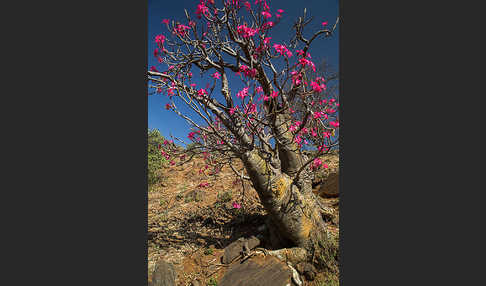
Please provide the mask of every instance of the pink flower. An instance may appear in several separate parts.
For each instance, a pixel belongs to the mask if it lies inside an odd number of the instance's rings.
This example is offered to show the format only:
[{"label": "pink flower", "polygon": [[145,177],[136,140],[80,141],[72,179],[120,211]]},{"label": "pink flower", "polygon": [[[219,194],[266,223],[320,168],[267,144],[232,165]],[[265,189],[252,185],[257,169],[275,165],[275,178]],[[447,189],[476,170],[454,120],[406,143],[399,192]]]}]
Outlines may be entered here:
[{"label": "pink flower", "polygon": [[324,26],[325,26],[329,23],[326,21],[321,24]]},{"label": "pink flower", "polygon": [[160,34],[155,37],[155,41],[160,47],[163,46],[164,43],[166,38],[164,35]]},{"label": "pink flower", "polygon": [[207,7],[203,4],[199,4],[197,5],[196,14],[199,19],[201,19],[201,14],[202,14],[206,15],[209,11],[208,7]]},{"label": "pink flower", "polygon": [[254,36],[260,30],[247,27],[247,25],[245,24],[243,25],[239,25],[237,28],[237,33],[243,36],[244,38],[248,38]]},{"label": "pink flower", "polygon": [[280,9],[278,9],[277,12],[281,14],[284,13],[284,10]]},{"label": "pink flower", "polygon": [[261,14],[267,19],[272,17],[272,16],[269,12],[265,11],[262,11]]},{"label": "pink flower", "polygon": [[212,76],[212,77],[216,79],[220,79],[220,75],[221,76],[218,72],[216,72],[210,76]]},{"label": "pink flower", "polygon": [[242,208],[241,207],[241,205],[236,202],[233,202],[232,204],[233,208],[238,209]]},{"label": "pink flower", "polygon": [[183,36],[187,35],[187,30],[191,29],[190,28],[190,27],[185,25],[179,24],[174,28],[173,33],[183,37]]},{"label": "pink flower", "polygon": [[206,95],[209,93],[206,91],[207,90],[202,88],[198,90],[198,95],[201,96]]},{"label": "pink flower", "polygon": [[329,122],[329,125],[335,128],[338,128],[339,126],[339,122],[337,121],[333,121]]},{"label": "pink flower", "polygon": [[277,91],[273,91],[271,95],[272,98],[274,98],[278,97],[278,92]]},{"label": "pink flower", "polygon": [[271,21],[264,23],[263,27],[262,25],[262,30],[265,30],[269,28],[273,27],[274,23]]},{"label": "pink flower", "polygon": [[165,106],[166,110],[170,110],[172,106],[171,104],[167,103]]},{"label": "pink flower", "polygon": [[263,88],[260,86],[259,86],[254,90],[258,93],[262,93],[263,92]]},{"label": "pink flower", "polygon": [[194,138],[195,133],[196,134],[195,132],[191,132],[188,134],[188,138],[191,140],[195,139]]},{"label": "pink flower", "polygon": [[249,10],[250,12],[251,6],[251,5],[247,0],[244,4],[248,12]]},{"label": "pink flower", "polygon": [[315,158],[313,162],[313,163],[312,167],[315,168],[319,168],[322,164],[322,162],[320,158]]},{"label": "pink flower", "polygon": [[282,55],[286,54],[285,55],[290,58],[292,55],[292,53],[287,48],[285,45],[275,44],[273,46],[277,52],[278,53]]},{"label": "pink flower", "polygon": [[205,182],[203,182],[199,184],[198,187],[208,187],[209,185],[209,183]]},{"label": "pink flower", "polygon": [[297,135],[295,139],[293,140],[297,143],[300,144],[302,140],[303,139],[299,136],[301,135]]},{"label": "pink flower", "polygon": [[300,58],[299,61],[300,64],[304,67],[308,65],[310,65],[315,73],[315,66],[313,62],[309,60],[304,58]]},{"label": "pink flower", "polygon": [[245,88],[237,93],[237,97],[241,98],[243,100],[247,95],[248,97],[248,89],[250,88],[246,87]]},{"label": "pink flower", "polygon": [[154,72],[159,72],[156,68],[155,66],[151,66],[150,70]]},{"label": "pink flower", "polygon": [[162,22],[162,24],[169,24],[169,20],[167,19],[163,19]]},{"label": "pink flower", "polygon": [[170,161],[170,165],[172,166],[176,164],[175,163],[172,159],[172,161]]},{"label": "pink flower", "polygon": [[237,105],[236,107],[230,108],[230,111],[229,111],[232,116],[235,112],[236,109],[237,111],[238,107]]},{"label": "pink flower", "polygon": [[311,84],[312,87],[315,92],[318,93],[323,92],[321,91],[326,90],[326,87],[324,83],[320,84],[316,83],[318,82],[312,81]]}]

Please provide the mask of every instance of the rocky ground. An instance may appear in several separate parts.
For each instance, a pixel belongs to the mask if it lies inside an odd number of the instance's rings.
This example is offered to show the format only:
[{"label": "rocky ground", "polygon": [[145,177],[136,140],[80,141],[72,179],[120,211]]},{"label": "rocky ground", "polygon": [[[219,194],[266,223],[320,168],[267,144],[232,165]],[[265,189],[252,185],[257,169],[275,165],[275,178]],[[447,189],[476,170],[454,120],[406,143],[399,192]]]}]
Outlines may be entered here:
[{"label": "rocky ground", "polygon": [[[244,188],[240,182],[235,182],[235,176],[229,167],[223,168],[219,174],[213,175],[198,172],[205,165],[201,159],[196,159],[186,165],[168,168],[162,171],[163,182],[150,188],[148,198],[148,282],[155,282],[154,272],[160,263],[169,263],[173,269],[175,281],[174,285],[180,286],[197,285],[203,286],[246,285],[255,284],[251,282],[240,284],[236,283],[241,277],[231,276],[231,273],[253,271],[267,265],[268,273],[279,273],[271,267],[276,267],[270,256],[260,253],[239,266],[247,268],[234,270],[235,265],[222,264],[221,260],[227,247],[241,238],[255,237],[259,242],[259,247],[266,248],[267,234],[264,222],[266,213],[254,189],[246,182]],[[321,203],[330,209],[330,214],[326,218],[331,232],[338,234],[339,210],[339,197],[333,194],[332,183],[315,183],[315,191],[330,193],[320,198]],[[333,174],[338,170],[338,155],[329,155],[322,160],[330,166],[318,176],[320,180],[332,179]],[[318,275],[311,281],[306,281],[302,275],[303,285],[331,285],[324,282],[326,278]],[[243,206],[238,210],[231,205],[236,201]],[[239,168],[242,164],[236,164],[234,168]]]}]

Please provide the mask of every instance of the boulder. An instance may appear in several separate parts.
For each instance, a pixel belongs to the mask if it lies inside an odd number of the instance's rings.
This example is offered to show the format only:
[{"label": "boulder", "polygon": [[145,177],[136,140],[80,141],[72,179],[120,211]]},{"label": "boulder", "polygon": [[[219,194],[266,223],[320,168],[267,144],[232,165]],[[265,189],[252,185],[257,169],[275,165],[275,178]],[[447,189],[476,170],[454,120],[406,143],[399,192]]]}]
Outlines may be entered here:
[{"label": "boulder", "polygon": [[152,276],[152,278],[148,285],[151,286],[175,286],[176,272],[173,265],[163,260],[159,260],[156,264]]},{"label": "boulder", "polygon": [[276,258],[269,255],[264,257],[258,255],[250,258],[242,263],[236,263],[230,266],[218,285],[221,286],[246,286],[250,285],[255,286],[286,286],[291,285],[292,272],[287,265]]},{"label": "boulder", "polygon": [[338,197],[339,195],[339,173],[331,173],[324,182],[321,183],[320,187],[317,192],[322,197],[327,198]]},{"label": "boulder", "polygon": [[237,240],[228,245],[224,250],[224,254],[222,257],[222,262],[223,264],[227,264],[231,263],[234,259],[241,255],[241,253],[243,250],[243,246],[246,242],[248,243],[248,247],[250,250],[255,248],[256,247],[260,244],[260,240],[256,237],[254,236],[249,237],[251,238],[240,238]]},{"label": "boulder", "polygon": [[312,182],[313,188],[314,193],[319,195],[324,198],[330,198],[339,196],[339,156],[336,152],[336,154],[328,154],[321,157],[321,159],[324,163],[328,165],[328,168],[322,168],[315,172]]}]

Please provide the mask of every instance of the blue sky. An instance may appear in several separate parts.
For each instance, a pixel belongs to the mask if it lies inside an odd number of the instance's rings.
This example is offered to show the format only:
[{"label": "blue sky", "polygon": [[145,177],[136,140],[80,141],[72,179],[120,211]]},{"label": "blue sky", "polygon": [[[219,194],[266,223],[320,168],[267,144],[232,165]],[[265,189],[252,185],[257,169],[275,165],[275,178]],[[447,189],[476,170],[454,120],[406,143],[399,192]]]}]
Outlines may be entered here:
[{"label": "blue sky", "polygon": [[[306,0],[292,1],[274,0],[268,1],[272,15],[278,9],[286,10],[280,22],[272,31],[272,43],[289,42],[293,31],[292,26],[297,17],[302,15],[303,7],[307,7],[307,15],[313,17],[312,21],[306,28],[305,37],[321,28],[322,21],[328,21],[331,26],[339,14],[339,0]],[[152,65],[162,70],[167,68],[158,63],[153,53],[156,46],[154,40],[156,35],[161,34],[168,35],[167,27],[161,24],[162,19],[176,20],[186,24],[184,7],[194,20],[198,0],[179,0],[175,1],[161,0],[149,0],[148,7],[148,70]],[[160,130],[163,136],[169,137],[169,133],[188,142],[187,135],[189,131],[189,126],[186,121],[164,108],[165,104],[170,102],[165,94],[155,94],[148,97],[148,128]],[[339,66],[339,24],[337,30],[333,37],[325,39],[321,38],[315,40],[309,50],[316,65],[320,60],[325,59],[332,65],[333,69],[337,71]],[[196,80],[197,86],[205,86],[205,82]],[[239,88],[231,88],[232,81],[229,86],[234,92]],[[249,0],[253,7],[255,0]],[[193,70],[194,75],[199,73]],[[233,84],[239,86],[239,82]],[[217,4],[221,0],[216,0]]]}]

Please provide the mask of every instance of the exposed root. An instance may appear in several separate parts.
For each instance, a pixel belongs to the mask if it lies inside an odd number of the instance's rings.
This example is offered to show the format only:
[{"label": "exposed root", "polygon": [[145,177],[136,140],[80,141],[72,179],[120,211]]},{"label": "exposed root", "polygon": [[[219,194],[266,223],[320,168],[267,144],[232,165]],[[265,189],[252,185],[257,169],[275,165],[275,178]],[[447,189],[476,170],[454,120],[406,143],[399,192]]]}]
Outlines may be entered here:
[{"label": "exposed root", "polygon": [[306,261],[307,257],[307,252],[304,248],[298,247],[295,247],[291,248],[285,248],[277,250],[268,251],[268,255],[270,255],[274,256],[285,263],[289,262],[295,265],[301,262]]},{"label": "exposed root", "polygon": [[300,278],[299,274],[295,268],[290,264],[292,263],[287,263],[288,267],[291,269],[292,273],[292,279],[294,283],[298,286],[301,286],[303,282],[302,281]]}]

